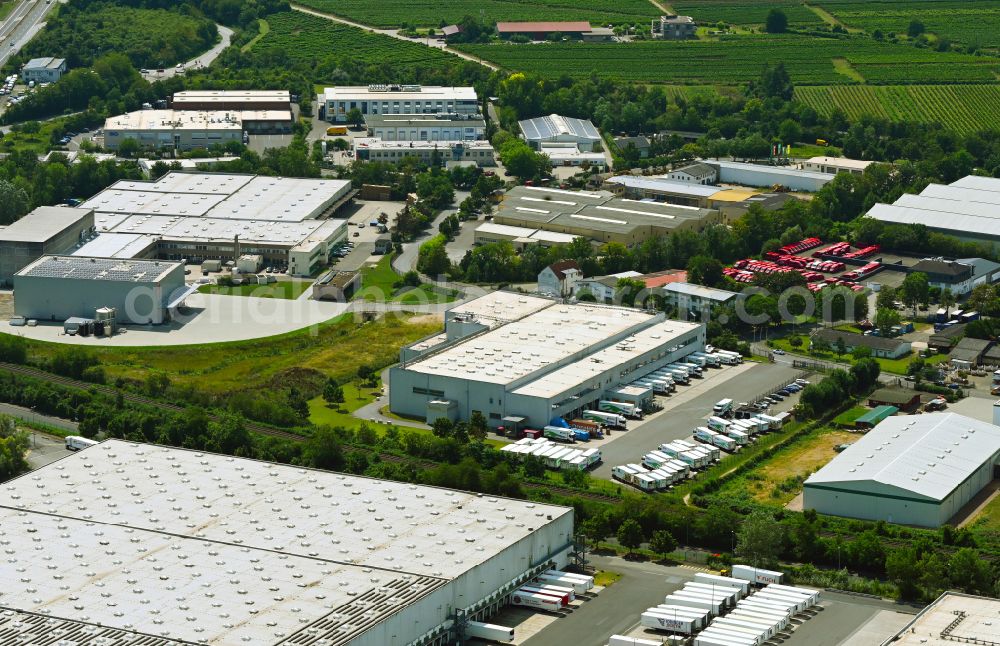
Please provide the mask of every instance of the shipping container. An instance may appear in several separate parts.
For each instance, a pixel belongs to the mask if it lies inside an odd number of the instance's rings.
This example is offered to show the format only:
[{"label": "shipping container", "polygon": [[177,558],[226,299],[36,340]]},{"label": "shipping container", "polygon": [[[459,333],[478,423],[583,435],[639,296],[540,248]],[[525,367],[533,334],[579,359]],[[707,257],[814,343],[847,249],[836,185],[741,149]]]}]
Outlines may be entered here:
[{"label": "shipping container", "polygon": [[466,636],[469,637],[500,642],[510,643],[514,641],[515,632],[513,628],[474,621],[468,621],[466,625]]}]

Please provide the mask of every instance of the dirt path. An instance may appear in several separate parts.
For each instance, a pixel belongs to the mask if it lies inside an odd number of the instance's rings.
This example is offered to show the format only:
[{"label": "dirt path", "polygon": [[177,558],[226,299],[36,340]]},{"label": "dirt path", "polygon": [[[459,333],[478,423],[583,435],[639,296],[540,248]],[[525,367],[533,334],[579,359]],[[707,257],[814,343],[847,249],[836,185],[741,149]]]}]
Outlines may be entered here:
[{"label": "dirt path", "polygon": [[649,0],[656,8],[662,12],[667,15],[675,15],[676,13],[670,5],[659,0]]},{"label": "dirt path", "polygon": [[482,65],[492,70],[499,70],[500,67],[470,54],[456,50],[445,45],[431,45],[425,40],[416,41],[399,34],[398,30],[386,29],[378,29],[348,19],[337,15],[319,11],[294,3],[289,6],[296,11],[349,26],[408,42],[418,42],[426,44],[430,47],[436,48],[460,58]]}]

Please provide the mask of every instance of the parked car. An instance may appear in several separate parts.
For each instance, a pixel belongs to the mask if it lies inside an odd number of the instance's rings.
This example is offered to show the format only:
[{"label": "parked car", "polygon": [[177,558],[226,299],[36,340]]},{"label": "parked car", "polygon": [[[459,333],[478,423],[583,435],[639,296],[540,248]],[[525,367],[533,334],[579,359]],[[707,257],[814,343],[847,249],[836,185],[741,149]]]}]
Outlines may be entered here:
[{"label": "parked car", "polygon": [[787,353],[783,350],[779,348],[774,350],[773,353],[777,355],[783,355]]}]

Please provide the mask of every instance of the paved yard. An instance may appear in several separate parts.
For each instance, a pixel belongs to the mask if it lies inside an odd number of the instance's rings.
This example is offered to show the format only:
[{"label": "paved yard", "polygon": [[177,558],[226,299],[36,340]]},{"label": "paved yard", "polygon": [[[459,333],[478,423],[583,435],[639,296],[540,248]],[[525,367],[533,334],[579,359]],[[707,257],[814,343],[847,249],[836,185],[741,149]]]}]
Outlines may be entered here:
[{"label": "paved yard", "polygon": [[340,315],[348,309],[347,304],[299,299],[294,300],[218,295],[196,293],[187,297],[186,306],[181,313],[187,320],[158,326],[125,326],[127,331],[112,337],[82,337],[64,335],[61,323],[40,323],[35,327],[16,327],[0,324],[0,332],[38,340],[77,345],[106,346],[149,346],[201,344],[253,339],[281,334],[315,325]]}]

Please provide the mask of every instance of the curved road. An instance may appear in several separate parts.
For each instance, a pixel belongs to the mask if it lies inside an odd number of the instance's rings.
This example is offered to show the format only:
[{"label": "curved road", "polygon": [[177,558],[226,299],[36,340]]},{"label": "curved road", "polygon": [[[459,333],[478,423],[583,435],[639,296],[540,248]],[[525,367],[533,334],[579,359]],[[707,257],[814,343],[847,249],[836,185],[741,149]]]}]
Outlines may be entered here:
[{"label": "curved road", "polygon": [[220,24],[217,24],[218,31],[221,38],[220,42],[204,53],[182,64],[180,68],[175,67],[165,68],[163,73],[159,73],[154,69],[149,71],[143,75],[146,80],[151,82],[170,78],[177,74],[185,72],[189,69],[195,69],[209,66],[230,44],[233,30]]},{"label": "curved road", "polygon": [[290,7],[294,10],[338,23],[409,42],[421,43],[433,48],[441,50],[468,61],[482,65],[492,70],[500,70],[498,66],[470,54],[456,50],[434,40],[433,44],[429,39],[413,39],[400,35],[396,29],[378,29],[332,14],[315,10],[298,4],[291,3]]}]

